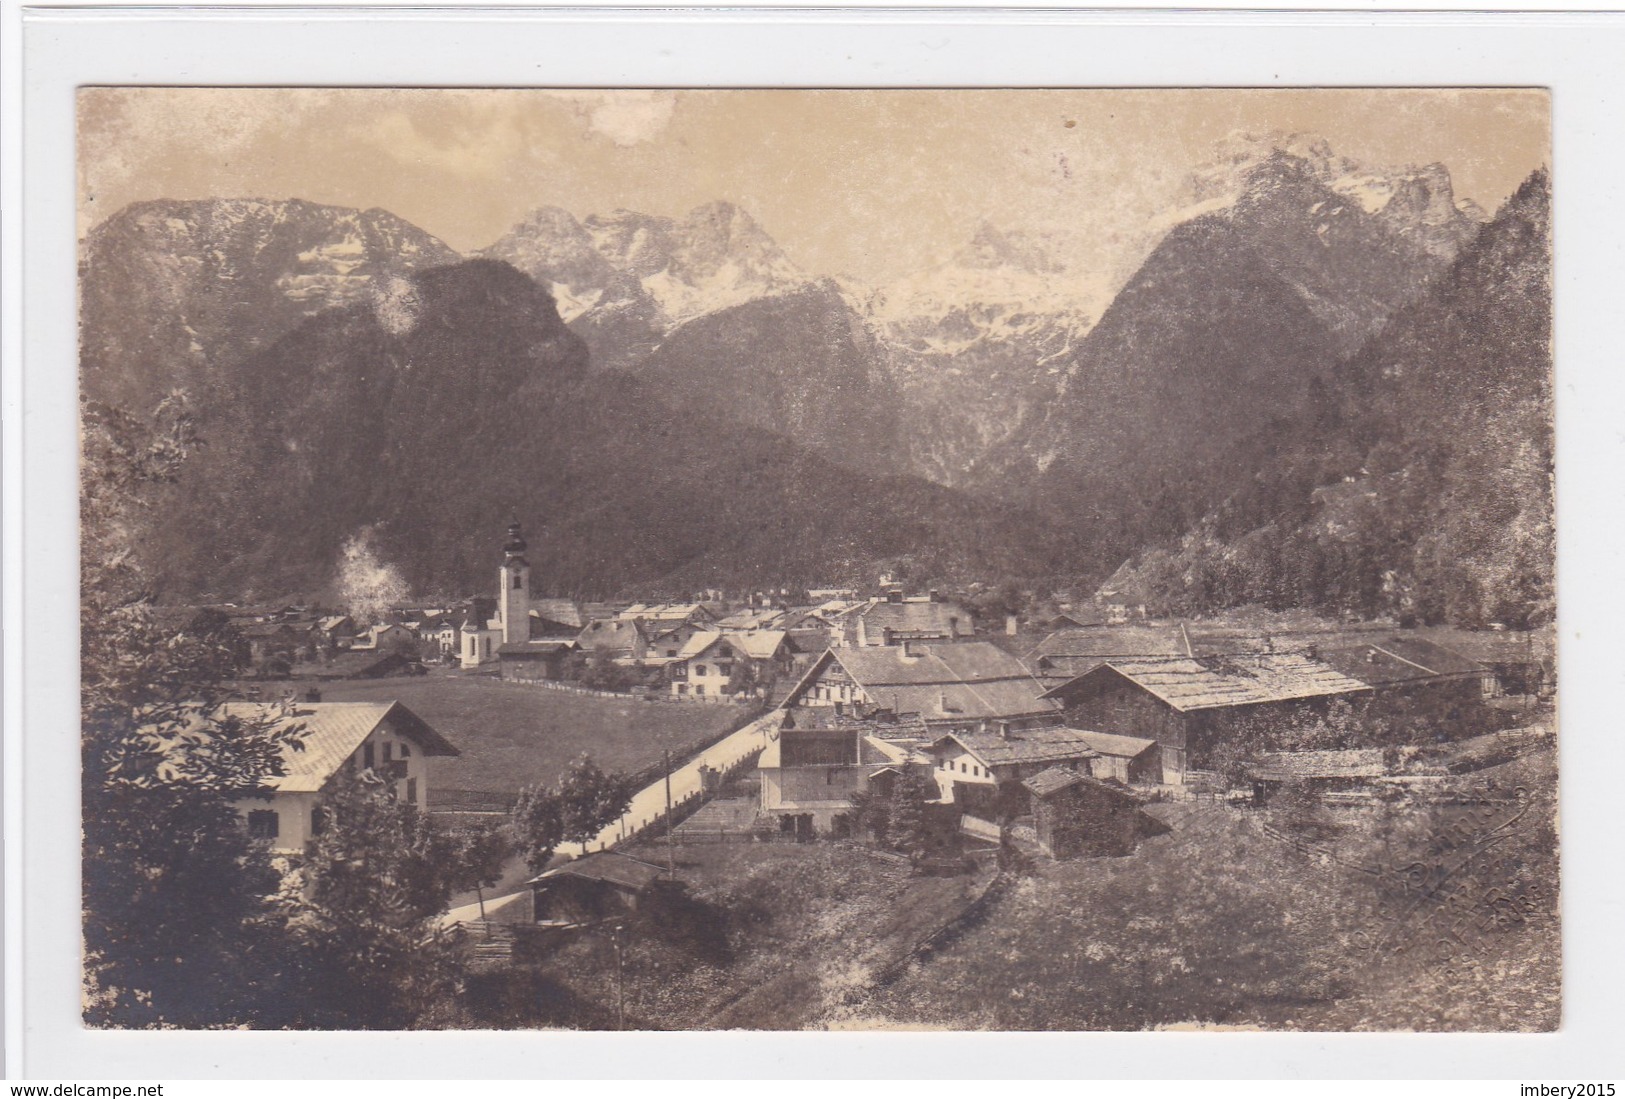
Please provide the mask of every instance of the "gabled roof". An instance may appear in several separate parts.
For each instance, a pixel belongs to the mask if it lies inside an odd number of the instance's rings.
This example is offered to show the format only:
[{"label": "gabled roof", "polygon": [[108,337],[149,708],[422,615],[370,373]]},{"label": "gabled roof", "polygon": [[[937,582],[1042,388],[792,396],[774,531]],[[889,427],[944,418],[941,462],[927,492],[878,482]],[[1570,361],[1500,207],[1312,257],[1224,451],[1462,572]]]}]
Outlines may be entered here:
[{"label": "gabled roof", "polygon": [[578,629],[586,624],[581,605],[572,599],[562,598],[544,598],[532,600],[531,614],[563,625]]},{"label": "gabled roof", "polygon": [[973,630],[972,618],[968,611],[954,604],[939,602],[914,602],[892,603],[880,599],[856,613],[861,618],[867,635],[878,638],[887,629],[897,633],[951,637],[962,634],[969,635]]},{"label": "gabled roof", "polygon": [[1113,674],[1128,680],[1176,710],[1182,712],[1366,692],[1371,688],[1324,663],[1296,653],[1259,653],[1222,656],[1115,659],[1103,661],[1094,669],[1044,693],[1044,698],[1064,698],[1090,677]]},{"label": "gabled roof", "polygon": [[639,638],[648,640],[648,630],[642,621],[631,619],[594,619],[584,628],[576,638],[583,648],[606,648],[630,646]]},{"label": "gabled roof", "polygon": [[989,642],[918,643],[912,646],[885,646],[832,649],[819,658],[787,696],[786,705],[792,705],[832,662],[838,663],[876,706],[898,713],[917,713],[928,720],[989,719],[1051,713],[1055,707],[1039,698],[1042,688],[1019,660]]},{"label": "gabled roof", "polygon": [[416,745],[427,756],[456,756],[460,752],[418,715],[397,701],[375,702],[300,703],[279,714],[277,706],[258,703],[224,703],[216,712],[248,721],[275,716],[274,727],[302,726],[304,733],[298,748],[288,747],[282,752],[287,774],[266,780],[265,786],[281,792],[317,792],[386,718],[395,731]]},{"label": "gabled roof", "polygon": [[1062,766],[1052,766],[1024,780],[1021,784],[1038,797],[1045,797],[1077,785],[1083,776],[1076,771]]},{"label": "gabled roof", "polygon": [[1049,728],[1014,733],[1007,737],[982,733],[950,733],[931,744],[933,748],[943,747],[952,741],[989,768],[1017,764],[1086,760],[1098,755],[1080,731],[1066,728]]},{"label": "gabled roof", "polygon": [[604,882],[641,891],[665,875],[665,868],[613,851],[603,851],[590,854],[549,870],[526,883],[536,885],[567,877]]}]

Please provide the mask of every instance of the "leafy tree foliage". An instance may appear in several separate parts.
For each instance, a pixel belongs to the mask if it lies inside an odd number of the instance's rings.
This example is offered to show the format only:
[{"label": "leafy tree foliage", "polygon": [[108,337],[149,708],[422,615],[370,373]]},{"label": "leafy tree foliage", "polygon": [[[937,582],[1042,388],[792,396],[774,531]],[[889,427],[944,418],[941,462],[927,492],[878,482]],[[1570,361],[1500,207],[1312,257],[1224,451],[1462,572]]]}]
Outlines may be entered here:
[{"label": "leafy tree foliage", "polygon": [[563,774],[556,789],[534,786],[522,790],[512,814],[514,833],[530,867],[538,871],[544,869],[561,843],[586,843],[626,811],[635,792],[634,780],[626,775],[605,772],[587,755],[581,755]]},{"label": "leafy tree foliage", "polygon": [[454,990],[458,975],[456,950],[438,926],[455,880],[455,845],[411,805],[395,798],[390,787],[371,774],[342,771],[324,792],[321,832],[308,843],[302,870],[304,893],[283,898],[294,914],[291,925],[298,944],[301,1007],[305,1026],[403,1030],[419,1022]]},{"label": "leafy tree foliage", "polygon": [[197,440],[183,395],[166,399],[147,422],[98,404],[83,406],[81,604],[83,887],[87,1021],[97,1025],[190,1027],[280,1023],[275,993],[284,958],[273,896],[279,880],[265,852],[246,837],[233,802],[262,794],[262,781],[282,772],[282,748],[299,737],[298,727],[273,731],[273,719],[221,718],[216,711],[222,679],[236,671],[235,641],[219,622],[199,621],[194,629],[174,629],[161,622],[129,549],[134,513],[147,506],[162,485],[173,483]]}]

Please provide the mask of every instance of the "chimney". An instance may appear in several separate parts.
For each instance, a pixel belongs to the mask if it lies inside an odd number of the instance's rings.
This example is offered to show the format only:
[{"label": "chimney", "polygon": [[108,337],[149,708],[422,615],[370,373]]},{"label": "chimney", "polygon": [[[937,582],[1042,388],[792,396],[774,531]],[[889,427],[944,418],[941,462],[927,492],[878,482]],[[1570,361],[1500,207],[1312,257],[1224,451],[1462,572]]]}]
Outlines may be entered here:
[{"label": "chimney", "polygon": [[899,588],[894,588],[887,591],[886,596],[887,602],[891,604],[902,604],[904,597],[904,592]]},{"label": "chimney", "polygon": [[919,640],[911,638],[907,639],[902,642],[903,654],[905,658],[916,659],[924,655],[922,646]]},{"label": "chimney", "polygon": [[1311,660],[1318,660],[1319,654],[1318,645],[1311,643],[1304,648],[1305,656]]},{"label": "chimney", "polygon": [[1009,636],[1016,636],[1019,631],[1019,626],[1018,617],[1014,614],[1007,614],[1005,620],[1005,633]]},{"label": "chimney", "polygon": [[1010,735],[1011,727],[1009,720],[1001,720],[997,722],[997,734],[1001,739],[1008,740]]},{"label": "chimney", "polygon": [[929,602],[934,603],[941,602],[939,589],[931,589],[928,593]]},{"label": "chimney", "polygon": [[886,646],[890,646],[894,644],[893,631],[891,627],[882,627],[882,645]]}]

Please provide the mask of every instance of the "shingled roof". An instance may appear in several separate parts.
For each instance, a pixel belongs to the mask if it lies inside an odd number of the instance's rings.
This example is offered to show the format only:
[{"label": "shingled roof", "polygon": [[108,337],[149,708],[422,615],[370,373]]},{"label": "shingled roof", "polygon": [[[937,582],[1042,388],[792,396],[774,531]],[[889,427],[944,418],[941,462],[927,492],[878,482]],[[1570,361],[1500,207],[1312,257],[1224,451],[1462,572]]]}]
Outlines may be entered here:
[{"label": "shingled roof", "polygon": [[1004,765],[1086,760],[1098,755],[1081,731],[1067,728],[1050,728],[1026,731],[1006,737],[980,733],[952,733],[938,739],[932,747],[939,746],[951,741],[957,743],[989,768]]},{"label": "shingled roof", "polygon": [[666,873],[663,868],[615,851],[603,851],[587,855],[547,871],[526,883],[532,885],[543,884],[565,877],[571,877],[604,882],[640,891],[650,886]]},{"label": "shingled roof", "polygon": [[297,747],[289,746],[282,749],[286,774],[265,780],[267,788],[284,792],[318,792],[372,732],[387,720],[394,730],[419,748],[424,756],[456,756],[460,752],[423,719],[398,701],[368,702],[301,703],[280,713],[277,706],[258,703],[224,703],[215,712],[249,722],[272,717],[277,730],[299,725],[304,730]]},{"label": "shingled roof", "polygon": [[1266,653],[1197,657],[1107,659],[1094,669],[1044,693],[1044,698],[1062,698],[1073,692],[1074,687],[1092,676],[1115,673],[1147,691],[1176,710],[1183,712],[1367,692],[1371,687],[1340,672],[1327,664],[1297,653]]},{"label": "shingled roof", "polygon": [[908,646],[886,646],[834,649],[817,661],[789,696],[792,703],[832,659],[837,662],[876,705],[900,713],[919,713],[928,720],[1001,718],[1050,713],[1055,708],[1038,697],[1042,688],[1018,659],[988,642],[946,642],[938,644],[918,643]]}]

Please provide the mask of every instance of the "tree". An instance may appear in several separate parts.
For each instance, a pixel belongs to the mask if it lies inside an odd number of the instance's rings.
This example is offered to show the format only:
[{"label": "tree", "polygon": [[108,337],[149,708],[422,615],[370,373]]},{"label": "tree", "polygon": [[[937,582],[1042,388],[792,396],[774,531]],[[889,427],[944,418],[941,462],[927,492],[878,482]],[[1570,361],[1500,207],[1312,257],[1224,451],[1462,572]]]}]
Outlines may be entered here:
[{"label": "tree", "polygon": [[507,830],[499,826],[480,824],[451,836],[450,873],[452,890],[461,892],[473,887],[477,892],[482,920],[484,916],[483,889],[495,886],[501,880],[507,859],[514,851],[513,841]]},{"label": "tree", "polygon": [[929,780],[912,770],[906,770],[894,783],[889,805],[889,829],[892,848],[915,860],[928,854],[932,846],[926,803],[935,792]]},{"label": "tree", "polygon": [[627,775],[605,772],[585,753],[577,759],[561,777],[556,791],[539,785],[522,789],[512,815],[514,833],[530,867],[537,871],[544,870],[559,845],[566,842],[586,843],[625,813],[635,792],[633,779]]},{"label": "tree", "polygon": [[191,1027],[282,1024],[278,986],[286,942],[273,901],[279,879],[264,848],[249,841],[234,804],[241,799],[265,795],[264,781],[283,772],[283,749],[299,739],[297,725],[277,729],[275,718],[220,717],[221,682],[238,668],[232,632],[217,623],[195,622],[196,629],[167,627],[156,612],[133,552],[133,519],[163,485],[175,481],[188,454],[198,443],[183,394],[164,400],[147,422],[93,402],[82,405],[81,546],[81,711],[85,1018],[95,1025]]},{"label": "tree", "polygon": [[439,926],[457,875],[456,846],[409,803],[395,799],[391,787],[368,772],[357,774],[342,770],[324,791],[321,831],[307,845],[303,868],[304,894],[284,897],[299,946],[300,1000],[306,1026],[401,1030],[414,1025],[448,998],[460,974],[453,945]]}]

